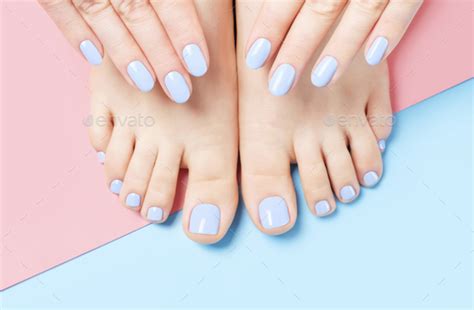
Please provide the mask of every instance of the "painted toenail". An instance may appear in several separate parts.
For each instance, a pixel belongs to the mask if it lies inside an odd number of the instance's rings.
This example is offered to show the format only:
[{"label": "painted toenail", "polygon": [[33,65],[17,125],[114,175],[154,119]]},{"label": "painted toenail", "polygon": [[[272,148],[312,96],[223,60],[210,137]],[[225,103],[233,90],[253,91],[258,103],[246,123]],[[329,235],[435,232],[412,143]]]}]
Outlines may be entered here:
[{"label": "painted toenail", "polygon": [[220,224],[220,210],[216,205],[210,204],[202,203],[204,204],[199,204],[194,207],[191,213],[190,221],[189,226],[189,231],[196,234],[215,235],[218,233]]},{"label": "painted toenail", "polygon": [[379,64],[384,57],[386,51],[388,46],[388,40],[384,37],[379,36],[375,39],[365,55],[366,60],[369,65],[375,65]]},{"label": "painted toenail", "polygon": [[161,222],[163,218],[163,211],[161,208],[157,207],[150,207],[147,211],[147,219],[151,222]]},{"label": "painted toenail", "polygon": [[115,194],[119,195],[123,184],[124,183],[120,180],[113,180],[110,185],[110,191]]},{"label": "painted toenail", "polygon": [[315,70],[312,72],[311,77],[312,84],[317,87],[323,87],[329,84],[337,70],[338,64],[337,60],[331,56],[325,56],[317,66]]},{"label": "painted toenail", "polygon": [[252,45],[247,54],[246,61],[247,66],[252,69],[257,69],[262,67],[267,59],[270,53],[271,49],[271,43],[268,39],[264,38],[258,38]]},{"label": "painted toenail", "polygon": [[323,200],[318,202],[315,204],[315,211],[317,216],[324,216],[330,213],[331,208],[329,203],[327,200]]},{"label": "painted toenail", "polygon": [[381,152],[384,152],[386,147],[386,140],[382,139],[378,141],[378,146]]},{"label": "painted toenail", "polygon": [[281,64],[275,71],[272,76],[269,82],[269,90],[273,96],[283,96],[289,91],[293,84],[295,78],[296,72],[293,66],[289,64]]},{"label": "painted toenail", "polygon": [[95,65],[100,65],[102,62],[102,57],[99,50],[97,48],[92,41],[89,40],[85,40],[80,43],[80,49],[83,55],[90,64]]},{"label": "painted toenail", "polygon": [[185,79],[182,74],[176,71],[173,71],[168,73],[165,77],[165,84],[168,91],[171,97],[176,103],[180,104],[184,103],[189,100],[190,95],[190,91]]},{"label": "painted toenail", "polygon": [[195,44],[189,44],[184,47],[182,54],[183,58],[185,62],[189,73],[196,77],[201,77],[206,73],[208,69],[206,61],[202,52],[199,46]]},{"label": "painted toenail", "polygon": [[276,196],[271,196],[273,197],[268,197],[262,200],[259,205],[259,215],[262,226],[266,229],[278,228],[285,225],[289,223],[289,213],[288,208],[286,202],[282,197]]},{"label": "painted toenail", "polygon": [[130,77],[138,89],[143,92],[148,92],[152,90],[154,86],[155,82],[152,75],[141,61],[135,60],[130,63],[127,68],[127,71]]},{"label": "painted toenail", "polygon": [[139,206],[140,206],[141,200],[141,196],[135,193],[131,193],[127,195],[126,200],[126,204],[128,207],[135,208]]},{"label": "painted toenail", "polygon": [[97,157],[100,164],[104,164],[105,160],[105,156],[106,156],[105,152],[99,151],[101,152],[97,152]]},{"label": "painted toenail", "polygon": [[378,182],[379,181],[379,177],[377,173],[373,171],[368,171],[363,177],[364,185],[367,187],[371,187],[375,186]]},{"label": "painted toenail", "polygon": [[344,203],[345,202],[350,202],[355,199],[356,195],[356,191],[355,190],[352,186],[348,185],[346,186],[344,186],[340,191],[340,195]]}]

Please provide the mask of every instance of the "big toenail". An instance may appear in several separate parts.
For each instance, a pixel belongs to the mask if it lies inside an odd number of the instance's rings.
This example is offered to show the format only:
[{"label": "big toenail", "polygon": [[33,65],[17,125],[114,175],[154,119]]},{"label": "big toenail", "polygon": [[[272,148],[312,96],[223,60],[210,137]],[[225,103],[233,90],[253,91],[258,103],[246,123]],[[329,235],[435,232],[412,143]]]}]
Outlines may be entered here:
[{"label": "big toenail", "polygon": [[173,71],[168,73],[165,77],[165,85],[173,100],[174,101],[179,104],[185,103],[189,99],[190,95],[190,91],[186,81],[182,74],[176,71]]},{"label": "big toenail", "polygon": [[115,194],[119,195],[123,184],[124,183],[120,180],[116,179],[117,180],[113,180],[110,184],[110,191]]},{"label": "big toenail", "polygon": [[152,90],[154,86],[155,82],[153,77],[146,67],[141,61],[135,60],[130,63],[127,68],[127,71],[130,77],[138,89],[143,92],[148,92]]},{"label": "big toenail", "polygon": [[252,45],[249,50],[247,54],[246,61],[247,66],[252,69],[257,69],[263,66],[269,55],[271,50],[271,43],[268,39],[264,38],[258,38]]},{"label": "big toenail", "polygon": [[379,181],[379,177],[377,173],[373,171],[368,171],[363,177],[364,185],[367,187],[371,187],[375,186],[378,182]]},{"label": "big toenail", "polygon": [[356,191],[355,190],[352,186],[348,185],[346,186],[344,186],[340,191],[340,195],[344,203],[345,202],[350,202],[355,199],[356,195]]},{"label": "big toenail", "polygon": [[97,157],[100,164],[104,164],[105,160],[105,156],[106,156],[105,152],[99,151],[101,152],[97,152]]},{"label": "big toenail", "polygon": [[281,64],[275,71],[272,76],[269,82],[269,90],[273,96],[283,96],[289,91],[293,84],[296,74],[296,72],[293,66],[289,64]]},{"label": "big toenail", "polygon": [[189,225],[189,230],[191,233],[209,235],[215,235],[218,233],[220,224],[220,209],[216,206],[212,204],[203,203],[195,206],[192,210]]},{"label": "big toenail", "polygon": [[378,141],[378,146],[381,152],[384,152],[386,147],[386,140],[382,139]]},{"label": "big toenail", "polygon": [[141,200],[141,196],[135,193],[131,193],[127,195],[126,200],[126,204],[128,207],[135,208],[139,206],[140,206]]},{"label": "big toenail", "polygon": [[288,208],[286,202],[282,197],[278,196],[271,196],[273,197],[268,197],[262,200],[259,205],[259,213],[260,221],[262,225],[265,229],[269,229],[276,228],[283,226],[289,223],[289,213]]},{"label": "big toenail", "polygon": [[317,216],[324,216],[330,213],[331,208],[329,203],[327,200],[323,200],[318,202],[315,204],[315,211]]},{"label": "big toenail", "polygon": [[151,222],[161,222],[163,218],[163,211],[161,208],[157,207],[150,207],[147,211],[147,219]]},{"label": "big toenail", "polygon": [[317,87],[324,87],[329,84],[337,70],[338,64],[337,60],[331,56],[325,56],[316,67],[314,71],[312,72],[311,77],[312,84]]}]

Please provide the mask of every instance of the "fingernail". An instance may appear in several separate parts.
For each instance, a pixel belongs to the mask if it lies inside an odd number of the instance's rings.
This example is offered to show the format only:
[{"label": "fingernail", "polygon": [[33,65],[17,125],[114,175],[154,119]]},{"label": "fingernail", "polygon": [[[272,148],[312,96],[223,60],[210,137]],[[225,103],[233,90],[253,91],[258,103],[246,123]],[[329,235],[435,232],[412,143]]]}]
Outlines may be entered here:
[{"label": "fingernail", "polygon": [[318,202],[315,204],[315,211],[317,216],[324,216],[330,213],[331,208],[329,203],[327,200],[323,200]]},{"label": "fingernail", "polygon": [[172,71],[167,74],[165,78],[165,85],[173,100],[174,101],[179,104],[185,103],[190,97],[190,91],[186,82],[185,78],[180,73],[176,71]]},{"label": "fingernail", "polygon": [[381,152],[383,153],[385,151],[386,145],[386,140],[382,139],[378,141],[378,146]]},{"label": "fingernail", "polygon": [[262,200],[259,205],[259,213],[260,221],[262,225],[265,229],[269,229],[276,228],[283,226],[289,223],[289,213],[288,208],[286,202],[282,197],[276,196],[271,196],[273,197],[268,197]]},{"label": "fingernail", "polygon": [[127,195],[126,200],[126,204],[128,207],[135,208],[139,206],[140,206],[141,200],[141,196],[135,193],[131,193]]},{"label": "fingernail", "polygon": [[104,164],[105,160],[105,156],[106,156],[105,152],[100,151],[98,152],[97,153],[97,157],[100,164]]},{"label": "fingernail", "polygon": [[386,51],[388,47],[388,40],[384,37],[380,36],[375,39],[365,55],[366,60],[369,65],[375,65],[379,64],[384,57]]},{"label": "fingernail", "polygon": [[151,222],[161,222],[163,218],[163,211],[161,208],[157,207],[150,207],[147,211],[147,219]]},{"label": "fingernail", "polygon": [[317,87],[323,87],[329,84],[337,70],[338,64],[337,60],[331,56],[325,56],[320,62],[317,66],[315,70],[312,72],[311,77],[312,84]]},{"label": "fingernail", "polygon": [[190,74],[196,77],[200,77],[204,75],[207,71],[208,67],[206,61],[202,52],[199,46],[195,44],[187,44],[183,50],[182,55],[187,66],[187,69]]},{"label": "fingernail", "polygon": [[271,50],[271,43],[268,39],[262,38],[258,38],[252,45],[247,54],[246,61],[247,66],[252,69],[257,69],[263,66],[269,55]]},{"label": "fingernail", "polygon": [[215,235],[218,233],[220,222],[220,211],[218,207],[214,205],[210,204],[199,204],[194,207],[191,213],[190,221],[189,226],[189,231],[196,234]]},{"label": "fingernail", "polygon": [[143,92],[148,92],[152,90],[155,82],[152,75],[141,61],[135,60],[130,63],[127,68],[127,71],[130,77],[138,89]]},{"label": "fingernail", "polygon": [[346,186],[344,186],[340,191],[340,195],[344,203],[345,202],[350,202],[355,199],[356,195],[356,191],[355,190],[352,186],[348,185]]},{"label": "fingernail", "polygon": [[379,177],[377,173],[373,171],[370,171],[363,175],[363,177],[364,185],[367,187],[371,187],[375,186],[378,182],[379,181]]},{"label": "fingernail", "polygon": [[88,40],[85,40],[80,43],[80,49],[83,55],[90,64],[95,65],[100,65],[102,62],[102,57],[99,50],[97,48],[92,41]]},{"label": "fingernail", "polygon": [[115,194],[119,195],[123,184],[124,183],[120,180],[113,180],[110,185],[110,191]]},{"label": "fingernail", "polygon": [[269,90],[273,96],[283,96],[289,91],[293,84],[295,78],[296,72],[293,66],[289,64],[281,64],[275,71],[272,76],[269,83]]}]

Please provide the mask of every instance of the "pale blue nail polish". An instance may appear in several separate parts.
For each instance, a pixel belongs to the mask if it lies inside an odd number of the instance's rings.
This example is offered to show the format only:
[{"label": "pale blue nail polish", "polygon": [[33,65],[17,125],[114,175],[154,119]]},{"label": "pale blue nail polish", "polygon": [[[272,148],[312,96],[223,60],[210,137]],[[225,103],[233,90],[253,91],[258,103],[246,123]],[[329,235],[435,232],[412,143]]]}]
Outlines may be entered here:
[{"label": "pale blue nail polish", "polygon": [[126,202],[125,202],[128,207],[135,208],[141,205],[141,199],[140,195],[139,195],[135,193],[129,193],[126,198]]},{"label": "pale blue nail polish", "polygon": [[340,191],[340,195],[342,199],[343,202],[350,202],[354,200],[356,196],[356,192],[354,188],[352,186],[348,185],[346,186],[344,186]]},{"label": "pale blue nail polish", "polygon": [[197,205],[192,209],[190,218],[189,227],[189,231],[196,234],[215,235],[218,233],[220,224],[220,210],[216,205],[203,203]]},{"label": "pale blue nail polish", "polygon": [[176,71],[172,71],[167,74],[165,78],[165,85],[173,100],[174,101],[179,104],[185,103],[190,97],[190,91],[185,79],[180,73]]},{"label": "pale blue nail polish", "polygon": [[293,66],[289,64],[281,64],[275,71],[272,76],[269,82],[269,90],[273,96],[283,96],[289,91],[293,84],[295,78],[296,72]]},{"label": "pale blue nail polish", "polygon": [[331,209],[329,202],[327,200],[323,200],[318,202],[315,204],[315,211],[317,216],[324,216],[330,213]]},{"label": "pale blue nail polish", "polygon": [[377,173],[373,171],[370,171],[363,175],[363,177],[364,185],[367,187],[371,187],[375,186],[378,182],[379,181],[379,177]]},{"label": "pale blue nail polish", "polygon": [[338,64],[337,60],[331,56],[325,56],[320,62],[312,73],[311,76],[311,81],[314,86],[319,87],[324,87],[329,84],[337,70]]},{"label": "pale blue nail polish", "polygon": [[80,49],[83,55],[90,64],[95,65],[100,65],[102,62],[102,57],[99,50],[97,48],[92,41],[89,40],[85,40],[80,43]]},{"label": "pale blue nail polish", "polygon": [[152,75],[141,61],[135,60],[130,63],[127,68],[127,71],[130,77],[138,89],[143,92],[148,92],[152,90],[154,86],[155,82]]},{"label": "pale blue nail polish", "polygon": [[110,185],[110,191],[115,194],[119,195],[123,184],[124,183],[120,180],[113,180]]},{"label": "pale blue nail polish", "polygon": [[270,53],[271,49],[271,42],[267,39],[263,38],[259,38],[253,43],[248,52],[246,58],[246,63],[249,68],[253,69],[257,69],[262,67],[267,59]]},{"label": "pale blue nail polish", "polygon": [[104,164],[106,155],[105,152],[100,151],[98,152],[97,153],[97,158],[100,164]]},{"label": "pale blue nail polish", "polygon": [[204,75],[207,71],[208,67],[206,61],[202,52],[199,46],[195,44],[187,44],[182,51],[182,55],[186,64],[188,72],[192,75],[196,77],[200,77]]},{"label": "pale blue nail polish", "polygon": [[260,221],[262,225],[265,229],[271,229],[281,227],[289,223],[290,220],[289,215],[288,207],[285,200],[281,197],[277,196],[271,196],[273,197],[268,197],[262,200],[259,205],[259,213]]},{"label": "pale blue nail polish", "polygon": [[158,207],[150,207],[147,211],[147,219],[151,222],[161,222],[163,218],[163,209],[162,209]]},{"label": "pale blue nail polish", "polygon": [[384,37],[379,36],[375,39],[365,55],[366,60],[369,65],[375,65],[379,64],[384,57],[385,54],[388,47],[388,40]]},{"label": "pale blue nail polish", "polygon": [[381,152],[383,153],[385,151],[386,145],[386,140],[382,139],[378,141],[378,146]]}]

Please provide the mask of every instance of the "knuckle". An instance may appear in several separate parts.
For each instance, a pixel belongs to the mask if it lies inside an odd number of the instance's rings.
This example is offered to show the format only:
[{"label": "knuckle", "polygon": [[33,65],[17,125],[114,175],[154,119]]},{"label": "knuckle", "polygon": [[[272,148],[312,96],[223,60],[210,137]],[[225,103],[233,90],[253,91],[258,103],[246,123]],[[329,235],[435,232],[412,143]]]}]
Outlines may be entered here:
[{"label": "knuckle", "polygon": [[140,23],[146,20],[150,17],[150,13],[151,11],[149,6],[149,2],[145,0],[115,0],[116,4],[115,6],[119,15],[126,19],[129,23]]},{"label": "knuckle", "polygon": [[388,2],[388,0],[351,0],[351,2],[364,12],[369,13],[371,14],[380,12],[384,9]]},{"label": "knuckle", "polygon": [[93,16],[101,14],[101,13],[110,8],[111,5],[109,0],[73,0],[73,2],[76,7],[79,11],[85,15]]},{"label": "knuckle", "polygon": [[322,16],[333,19],[337,17],[342,10],[346,3],[346,0],[306,0],[305,4],[315,13]]}]

